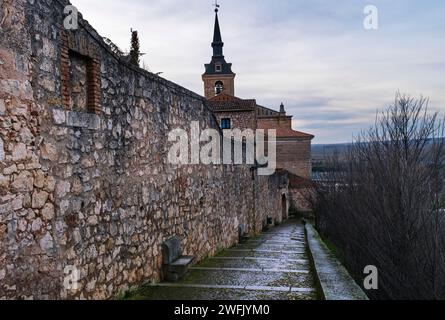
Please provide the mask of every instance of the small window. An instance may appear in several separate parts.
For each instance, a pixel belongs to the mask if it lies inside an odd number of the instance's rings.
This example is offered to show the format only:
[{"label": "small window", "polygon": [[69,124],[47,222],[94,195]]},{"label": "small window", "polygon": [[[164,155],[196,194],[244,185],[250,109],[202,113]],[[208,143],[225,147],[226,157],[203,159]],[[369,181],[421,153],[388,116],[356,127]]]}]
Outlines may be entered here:
[{"label": "small window", "polygon": [[218,72],[222,72],[222,65],[220,64],[216,64],[215,67],[215,71]]},{"label": "small window", "polygon": [[217,81],[215,84],[215,94],[218,95],[222,93],[224,88],[223,85],[222,81]]},{"label": "small window", "polygon": [[231,119],[227,118],[225,118],[221,120],[221,129],[225,130],[227,129],[231,129]]}]

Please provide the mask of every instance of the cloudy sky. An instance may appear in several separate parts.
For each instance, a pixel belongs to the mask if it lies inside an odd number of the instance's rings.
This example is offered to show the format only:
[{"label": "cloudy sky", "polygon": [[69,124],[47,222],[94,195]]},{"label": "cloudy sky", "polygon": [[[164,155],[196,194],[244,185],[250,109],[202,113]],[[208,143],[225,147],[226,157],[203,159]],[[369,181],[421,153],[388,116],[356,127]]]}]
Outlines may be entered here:
[{"label": "cloudy sky", "polygon": [[[392,103],[396,90],[416,96],[422,95],[430,97],[430,108],[445,113],[445,1],[429,0],[335,0],[221,0],[220,19],[226,59],[231,62],[236,73],[236,95],[243,98],[256,98],[258,103],[276,109],[283,101],[289,114],[294,115],[294,129],[316,134],[315,143],[351,142],[353,135],[372,125],[377,110]],[[121,49],[129,50],[130,28],[140,31],[141,51],[147,53],[143,60],[152,72],[163,72],[162,76],[203,95],[201,75],[204,71],[204,63],[210,62],[214,15],[211,0],[72,0],[72,2],[101,35],[112,39]],[[367,30],[363,27],[364,7],[370,4],[379,8],[379,30]]]}]

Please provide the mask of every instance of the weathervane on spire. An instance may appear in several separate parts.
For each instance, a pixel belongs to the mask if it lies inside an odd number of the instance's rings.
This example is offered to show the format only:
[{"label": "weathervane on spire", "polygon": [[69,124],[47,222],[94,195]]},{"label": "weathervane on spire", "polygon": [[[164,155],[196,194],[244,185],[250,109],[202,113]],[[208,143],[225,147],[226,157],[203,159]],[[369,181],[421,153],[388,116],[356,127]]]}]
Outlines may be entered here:
[{"label": "weathervane on spire", "polygon": [[220,5],[218,4],[218,0],[215,0],[215,4],[212,6],[215,6],[215,11],[216,13],[220,10],[217,8],[220,8]]}]

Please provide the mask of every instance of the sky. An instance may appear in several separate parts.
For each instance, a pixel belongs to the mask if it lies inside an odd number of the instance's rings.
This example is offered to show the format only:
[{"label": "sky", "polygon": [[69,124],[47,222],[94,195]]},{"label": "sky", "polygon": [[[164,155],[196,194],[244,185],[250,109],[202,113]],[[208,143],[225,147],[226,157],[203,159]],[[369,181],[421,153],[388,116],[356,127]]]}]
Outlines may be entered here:
[{"label": "sky", "polygon": [[[219,16],[226,60],[234,64],[232,68],[237,75],[235,82],[235,96],[247,99],[255,98],[260,105],[278,110],[281,102],[285,104],[287,113],[294,116],[293,129],[316,135],[314,143],[338,143],[351,142],[354,136],[367,129],[375,122],[376,112],[391,105],[397,91],[417,97],[422,95],[430,99],[430,110],[445,113],[445,1],[429,0],[258,0],[220,0]],[[152,72],[162,72],[162,76],[202,95],[203,87],[201,76],[204,71],[204,64],[210,62],[214,20],[214,0],[72,0],[73,4],[102,36],[109,38],[123,50],[130,50],[130,28],[139,32],[143,62]],[[374,5],[378,10],[378,30],[366,30],[362,23],[367,16],[363,9],[368,5]]]}]

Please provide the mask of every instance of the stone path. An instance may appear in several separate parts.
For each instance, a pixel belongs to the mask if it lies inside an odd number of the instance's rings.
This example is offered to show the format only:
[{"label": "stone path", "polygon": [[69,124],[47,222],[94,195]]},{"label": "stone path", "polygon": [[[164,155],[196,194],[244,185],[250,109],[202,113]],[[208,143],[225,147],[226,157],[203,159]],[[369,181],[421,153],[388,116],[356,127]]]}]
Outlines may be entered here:
[{"label": "stone path", "polygon": [[184,279],[177,283],[164,283],[144,287],[132,295],[130,299],[162,300],[299,300],[317,299],[313,273],[310,267],[309,259],[306,250],[306,242],[304,234],[304,227],[296,220],[291,220],[281,225],[276,227],[256,238],[249,240],[245,243],[224,251],[214,258],[208,259],[190,269]]}]

